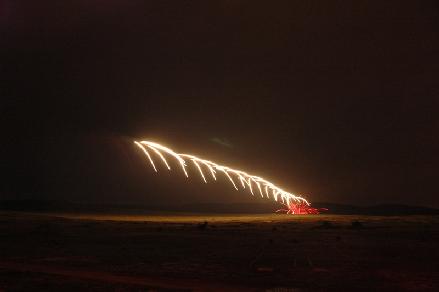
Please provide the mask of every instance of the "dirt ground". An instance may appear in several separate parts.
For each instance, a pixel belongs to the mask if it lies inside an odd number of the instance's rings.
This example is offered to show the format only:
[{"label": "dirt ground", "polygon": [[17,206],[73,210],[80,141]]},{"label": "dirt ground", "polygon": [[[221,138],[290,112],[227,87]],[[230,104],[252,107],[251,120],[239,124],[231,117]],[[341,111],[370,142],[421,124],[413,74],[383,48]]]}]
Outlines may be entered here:
[{"label": "dirt ground", "polygon": [[439,291],[439,216],[415,216],[391,217],[332,215],[290,216],[277,214],[263,215],[151,215],[34,214],[16,213],[0,213],[0,291],[279,291]]}]

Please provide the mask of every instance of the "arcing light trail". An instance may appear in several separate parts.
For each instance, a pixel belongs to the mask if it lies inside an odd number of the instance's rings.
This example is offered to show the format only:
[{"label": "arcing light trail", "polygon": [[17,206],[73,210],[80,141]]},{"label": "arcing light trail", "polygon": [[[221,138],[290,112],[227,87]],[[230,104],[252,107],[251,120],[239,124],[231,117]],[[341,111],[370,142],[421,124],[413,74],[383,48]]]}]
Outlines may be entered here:
[{"label": "arcing light trail", "polygon": [[284,211],[288,214],[317,214],[318,210],[310,207],[310,203],[305,199],[292,193],[286,191],[275,185],[269,181],[261,177],[249,174],[241,170],[234,169],[227,166],[221,165],[208,160],[202,159],[193,155],[185,154],[180,154],[175,152],[169,148],[157,143],[149,141],[133,141],[141,149],[148,159],[155,172],[158,172],[152,154],[159,157],[168,169],[172,170],[165,155],[169,156],[177,160],[186,177],[189,177],[186,168],[189,165],[185,162],[191,162],[197,169],[204,182],[207,183],[208,181],[207,177],[211,177],[214,181],[218,178],[216,176],[218,172],[224,174],[236,190],[239,190],[239,185],[243,189],[249,188],[251,194],[259,193],[263,197],[272,198],[276,201],[280,200],[287,208],[283,209],[277,211]]}]

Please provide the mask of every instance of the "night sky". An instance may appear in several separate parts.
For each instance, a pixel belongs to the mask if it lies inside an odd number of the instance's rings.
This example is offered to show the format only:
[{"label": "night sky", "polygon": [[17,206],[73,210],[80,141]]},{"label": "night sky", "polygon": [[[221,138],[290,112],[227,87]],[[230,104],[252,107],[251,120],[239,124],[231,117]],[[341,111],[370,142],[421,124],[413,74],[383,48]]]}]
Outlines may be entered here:
[{"label": "night sky", "polygon": [[92,202],[192,203],[197,202],[253,202],[251,195],[236,191],[224,181],[205,186],[197,176],[187,183],[180,171],[169,173],[161,166],[159,176],[154,173],[146,159],[132,143],[133,139],[149,139],[165,144],[178,152],[191,153],[265,177],[292,192],[305,195],[312,202],[332,202],[365,205],[392,203],[439,206],[438,185],[439,139],[439,6],[436,1],[176,1],[34,1],[4,0],[0,2],[1,67],[1,158],[2,176],[0,199],[53,199]]}]

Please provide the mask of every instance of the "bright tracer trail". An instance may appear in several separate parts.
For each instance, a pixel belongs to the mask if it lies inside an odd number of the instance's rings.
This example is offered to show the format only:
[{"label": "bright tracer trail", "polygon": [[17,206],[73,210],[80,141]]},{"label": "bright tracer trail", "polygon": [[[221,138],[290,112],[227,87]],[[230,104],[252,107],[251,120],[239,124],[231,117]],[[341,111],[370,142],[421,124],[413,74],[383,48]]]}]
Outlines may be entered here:
[{"label": "bright tracer trail", "polygon": [[310,207],[310,203],[305,199],[292,193],[286,191],[275,185],[269,181],[261,177],[249,174],[241,170],[234,169],[223,165],[188,154],[180,154],[175,152],[169,148],[157,143],[149,141],[135,141],[134,143],[141,149],[148,159],[153,168],[157,173],[157,169],[154,161],[154,157],[160,159],[169,170],[171,169],[166,157],[173,158],[177,160],[186,177],[189,177],[186,169],[191,163],[198,171],[201,178],[206,184],[210,177],[215,180],[218,173],[224,174],[236,190],[248,188],[251,194],[259,193],[263,197],[271,198],[277,201],[279,200],[288,208],[277,211],[284,211],[289,214],[307,214],[318,213],[318,210]]}]

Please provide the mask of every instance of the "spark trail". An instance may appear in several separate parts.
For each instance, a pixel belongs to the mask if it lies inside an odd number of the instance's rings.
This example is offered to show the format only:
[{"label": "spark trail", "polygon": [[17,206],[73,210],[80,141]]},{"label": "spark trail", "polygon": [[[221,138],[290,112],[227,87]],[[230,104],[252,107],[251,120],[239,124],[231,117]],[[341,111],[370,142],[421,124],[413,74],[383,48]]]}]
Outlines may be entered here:
[{"label": "spark trail", "polygon": [[177,160],[186,177],[189,177],[186,167],[189,167],[188,163],[192,163],[198,171],[202,180],[207,183],[209,178],[217,180],[217,173],[223,173],[236,190],[248,188],[251,194],[259,193],[262,197],[273,198],[276,202],[280,200],[282,204],[286,206],[286,209],[280,209],[279,212],[285,212],[288,214],[314,214],[319,213],[317,209],[310,207],[310,203],[305,199],[292,193],[286,191],[267,180],[261,177],[249,174],[246,172],[215,163],[209,160],[202,159],[193,155],[185,154],[180,154],[175,152],[169,148],[157,143],[149,141],[133,141],[141,149],[148,159],[155,172],[158,172],[157,168],[152,155],[153,153],[160,158],[169,171],[171,168],[166,158],[168,156]]}]

